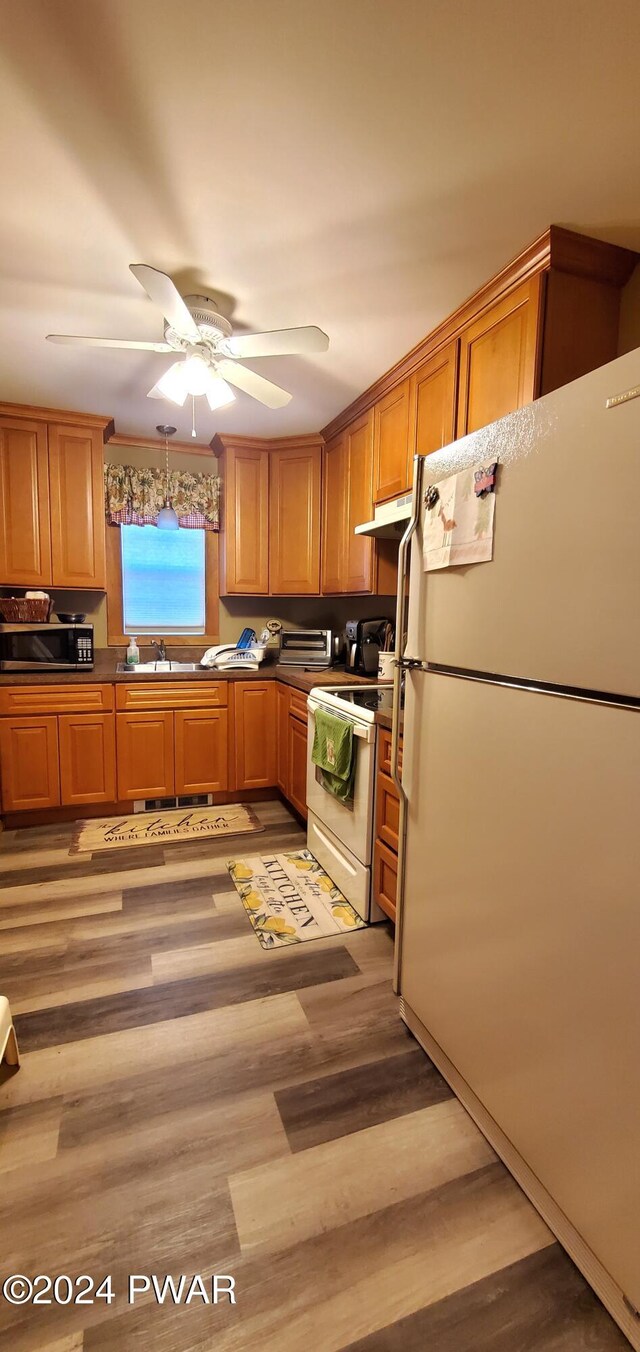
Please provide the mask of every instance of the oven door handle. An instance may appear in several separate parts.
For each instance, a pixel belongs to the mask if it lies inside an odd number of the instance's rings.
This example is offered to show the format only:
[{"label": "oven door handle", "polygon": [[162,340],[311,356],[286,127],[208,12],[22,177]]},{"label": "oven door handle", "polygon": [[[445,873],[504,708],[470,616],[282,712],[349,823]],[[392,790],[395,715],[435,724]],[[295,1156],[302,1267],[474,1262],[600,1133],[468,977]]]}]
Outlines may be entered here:
[{"label": "oven door handle", "polygon": [[[375,739],[375,724],[371,724],[367,726],[357,723],[353,720],[345,718],[343,721],[351,724],[353,731],[353,735],[369,744],[373,743]],[[307,705],[310,716],[313,717],[316,710],[324,707],[318,702],[307,699]],[[330,709],[326,712],[332,712]]]}]

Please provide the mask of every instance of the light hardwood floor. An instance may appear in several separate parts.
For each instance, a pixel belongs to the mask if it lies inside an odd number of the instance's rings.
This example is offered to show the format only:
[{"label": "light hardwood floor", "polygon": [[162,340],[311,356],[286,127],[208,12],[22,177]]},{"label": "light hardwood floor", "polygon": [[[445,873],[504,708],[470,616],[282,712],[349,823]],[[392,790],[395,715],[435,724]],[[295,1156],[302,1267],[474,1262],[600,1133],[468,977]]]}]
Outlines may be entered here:
[{"label": "light hardwood floor", "polygon": [[[10,831],[0,837],[0,991],[12,1001],[23,1058],[20,1071],[0,1071],[0,1280],[12,1273],[112,1276],[116,1299],[109,1305],[14,1307],[0,1296],[0,1349],[15,1352],[397,1352],[623,1352],[625,1341],[400,1020],[391,988],[392,938],[384,926],[271,954],[260,949],[226,872],[223,861],[234,853],[294,849],[304,843],[303,832],[281,803],[256,808],[267,830],[257,836],[69,856],[72,826]],[[127,1305],[128,1274],[231,1274],[236,1280],[237,1305],[158,1305],[150,1295]]]}]

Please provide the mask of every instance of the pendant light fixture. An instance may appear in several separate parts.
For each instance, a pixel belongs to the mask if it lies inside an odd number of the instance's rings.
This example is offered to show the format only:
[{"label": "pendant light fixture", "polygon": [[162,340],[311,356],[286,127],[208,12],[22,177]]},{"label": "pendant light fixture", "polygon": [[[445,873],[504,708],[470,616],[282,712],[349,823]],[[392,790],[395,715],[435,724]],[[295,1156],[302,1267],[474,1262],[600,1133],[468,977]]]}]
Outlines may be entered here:
[{"label": "pendant light fixture", "polygon": [[171,502],[169,494],[169,437],[174,435],[177,429],[170,425],[157,425],[157,431],[163,435],[165,440],[165,502],[158,514],[156,522],[157,528],[165,530],[179,530],[179,520]]}]

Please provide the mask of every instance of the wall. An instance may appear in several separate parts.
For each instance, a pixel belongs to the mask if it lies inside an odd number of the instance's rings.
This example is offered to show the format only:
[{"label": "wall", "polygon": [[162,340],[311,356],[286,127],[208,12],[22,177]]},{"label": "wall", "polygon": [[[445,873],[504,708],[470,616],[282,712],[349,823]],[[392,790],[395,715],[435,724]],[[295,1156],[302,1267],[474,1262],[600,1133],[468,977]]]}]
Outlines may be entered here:
[{"label": "wall", "polygon": [[[268,619],[278,619],[285,628],[327,627],[342,630],[348,618],[372,618],[379,615],[393,617],[395,610],[395,598],[365,597],[348,598],[252,598],[232,597],[220,599],[220,642],[235,642],[243,627],[250,626],[258,633]],[[96,648],[107,647],[107,601],[103,593],[79,592],[64,592],[53,589],[54,611],[86,611],[88,621],[94,624]],[[106,444],[104,460],[108,463],[124,463],[140,467],[163,468],[165,456],[154,448],[115,446]],[[181,452],[170,456],[170,467],[194,473],[218,473],[217,458],[212,454],[211,458]]]}]

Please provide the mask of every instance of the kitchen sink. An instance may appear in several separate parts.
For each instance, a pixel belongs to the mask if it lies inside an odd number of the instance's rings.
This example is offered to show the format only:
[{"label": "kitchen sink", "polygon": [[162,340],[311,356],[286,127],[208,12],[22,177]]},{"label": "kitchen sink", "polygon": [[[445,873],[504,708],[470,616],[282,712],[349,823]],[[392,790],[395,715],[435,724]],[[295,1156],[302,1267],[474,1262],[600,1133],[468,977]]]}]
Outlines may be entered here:
[{"label": "kitchen sink", "polygon": [[118,673],[135,674],[194,672],[202,670],[199,663],[182,662],[170,660],[162,661],[158,660],[130,666],[123,662],[119,662],[116,669]]}]

